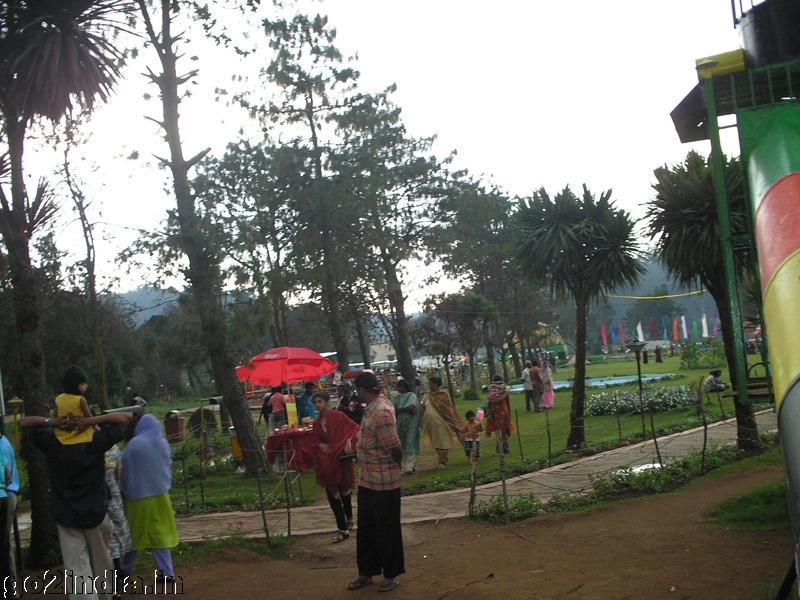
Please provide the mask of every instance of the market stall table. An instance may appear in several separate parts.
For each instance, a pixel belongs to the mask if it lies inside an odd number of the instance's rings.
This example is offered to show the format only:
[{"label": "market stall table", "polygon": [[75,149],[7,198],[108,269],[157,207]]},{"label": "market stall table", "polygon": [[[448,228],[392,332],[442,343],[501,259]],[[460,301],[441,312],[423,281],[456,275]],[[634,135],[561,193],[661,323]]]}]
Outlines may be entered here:
[{"label": "market stall table", "polygon": [[313,467],[313,457],[315,450],[314,434],[311,429],[301,430],[297,429],[271,433],[266,438],[267,459],[270,464],[274,464],[279,456],[285,456],[290,469],[300,472],[304,472]]}]

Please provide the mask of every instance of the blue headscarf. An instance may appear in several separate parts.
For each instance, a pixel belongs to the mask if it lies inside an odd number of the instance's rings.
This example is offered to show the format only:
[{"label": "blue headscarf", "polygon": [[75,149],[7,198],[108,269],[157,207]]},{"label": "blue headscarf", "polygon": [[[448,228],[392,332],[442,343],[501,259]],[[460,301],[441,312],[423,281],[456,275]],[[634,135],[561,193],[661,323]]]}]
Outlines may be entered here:
[{"label": "blue headscarf", "polygon": [[169,445],[162,433],[161,424],[155,416],[146,413],[137,424],[133,438],[127,445],[121,456],[122,468],[121,490],[126,498],[134,500],[166,494],[170,490],[172,481],[171,470],[172,459]]}]

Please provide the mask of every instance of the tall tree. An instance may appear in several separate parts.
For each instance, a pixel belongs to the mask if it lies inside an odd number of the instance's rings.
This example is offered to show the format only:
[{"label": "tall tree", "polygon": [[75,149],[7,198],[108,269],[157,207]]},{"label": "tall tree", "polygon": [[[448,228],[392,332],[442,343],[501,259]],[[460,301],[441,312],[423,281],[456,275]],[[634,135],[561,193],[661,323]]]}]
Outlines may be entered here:
[{"label": "tall tree", "polygon": [[[30,241],[35,232],[53,213],[54,207],[45,184],[40,183],[33,197],[29,197],[25,181],[23,165],[24,144],[29,125],[39,116],[55,121],[71,110],[74,101],[90,107],[96,99],[106,101],[119,74],[118,67],[121,55],[105,35],[118,24],[115,20],[127,3],[117,0],[93,1],[81,0],[65,0],[61,2],[31,2],[23,0],[0,1],[0,108],[6,152],[0,163],[0,172],[5,177],[10,176],[10,199],[5,186],[0,187],[0,230],[8,253],[14,296],[19,364],[19,376],[14,389],[24,399],[26,415],[45,415],[50,407],[43,401],[48,395],[39,324],[35,278],[30,256]],[[29,464],[33,524],[28,562],[30,566],[50,566],[59,554],[55,523],[49,509],[49,487],[43,456],[26,444],[23,453]]]},{"label": "tall tree", "polygon": [[[745,383],[736,381],[735,352],[745,352],[745,348],[735,348],[731,316],[731,300],[727,297],[724,274],[720,233],[711,162],[692,150],[683,163],[671,167],[663,166],[654,171],[657,182],[653,186],[657,194],[649,205],[646,215],[650,237],[656,240],[658,257],[675,280],[686,285],[702,284],[713,297],[718,309],[730,379],[734,386]],[[739,159],[724,158],[724,176],[730,211],[731,229],[734,234],[747,232],[747,218],[742,169]],[[743,404],[734,398],[737,426],[738,446],[746,451],[760,447],[754,413],[751,404]],[[754,268],[754,257],[750,251],[736,253],[737,269],[743,275]]]},{"label": "tall tree", "polygon": [[[197,206],[197,199],[190,183],[189,172],[210,150],[202,150],[189,159],[184,156],[179,119],[179,106],[182,98],[181,87],[194,78],[196,70],[179,76],[177,46],[183,35],[173,33],[173,21],[180,7],[174,0],[160,0],[151,4],[146,0],[136,0],[145,26],[146,38],[156,53],[161,67],[161,73],[149,72],[148,79],[159,87],[164,117],[156,122],[162,127],[169,150],[170,159],[161,159],[162,164],[171,171],[176,207],[173,217],[178,231],[177,243],[189,263],[184,273],[189,285],[189,292],[200,321],[203,343],[211,363],[217,388],[229,413],[244,453],[245,469],[251,474],[266,467],[264,454],[245,400],[244,391],[235,372],[237,362],[229,346],[222,290],[223,279],[220,267],[221,249]],[[210,24],[211,18],[206,8],[197,6],[195,16]],[[160,23],[160,31],[156,30],[155,23]]]},{"label": "tall tree", "polygon": [[411,348],[403,288],[403,264],[423,257],[427,232],[433,225],[433,208],[447,186],[447,173],[435,156],[426,156],[435,138],[414,138],[408,135],[401,119],[401,109],[390,101],[396,87],[392,86],[382,93],[362,95],[343,112],[331,116],[343,141],[331,156],[330,167],[338,176],[347,206],[360,232],[358,241],[368,263],[376,265],[375,285],[384,293],[389,310],[387,315],[400,372],[408,381],[413,381],[416,372],[411,361]]},{"label": "tall tree", "polygon": [[334,346],[340,365],[346,370],[349,364],[349,350],[339,295],[343,272],[348,266],[341,252],[343,246],[337,243],[337,234],[346,229],[348,215],[339,205],[339,189],[327,174],[327,162],[332,147],[325,130],[325,123],[350,103],[358,74],[344,59],[334,44],[336,31],[328,27],[327,18],[318,15],[314,18],[299,14],[292,19],[263,20],[265,31],[275,55],[263,72],[268,81],[278,86],[281,92],[281,102],[261,106],[241,97],[242,103],[250,109],[252,115],[266,123],[279,123],[295,129],[302,127],[306,134],[299,133],[288,143],[304,155],[305,166],[304,170],[305,184],[295,197],[298,215],[297,228],[302,224],[308,232],[315,232],[301,239],[304,243],[302,253],[315,268],[303,271],[311,277],[311,287],[320,289],[322,304],[327,314]]},{"label": "tall tree", "polygon": [[637,260],[638,246],[633,230],[634,224],[627,212],[616,208],[611,199],[611,190],[602,193],[598,200],[584,184],[582,197],[578,197],[567,187],[551,199],[543,187],[530,197],[522,199],[518,211],[512,219],[513,235],[510,248],[515,261],[522,273],[533,280],[547,285],[555,297],[563,299],[568,295],[573,298],[576,308],[576,340],[575,367],[568,447],[576,448],[585,444],[585,378],[587,314],[590,303],[605,293],[614,291],[622,286],[635,284],[645,270]]}]

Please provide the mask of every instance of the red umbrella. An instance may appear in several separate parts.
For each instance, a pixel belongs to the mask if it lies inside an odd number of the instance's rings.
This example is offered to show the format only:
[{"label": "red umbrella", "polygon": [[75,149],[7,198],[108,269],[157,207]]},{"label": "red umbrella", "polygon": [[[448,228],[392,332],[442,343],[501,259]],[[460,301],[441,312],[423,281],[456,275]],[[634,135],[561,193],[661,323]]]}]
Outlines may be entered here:
[{"label": "red umbrella", "polygon": [[338,365],[323,357],[318,353],[310,349],[290,347],[281,347],[266,351],[254,357],[251,361],[249,374],[242,369],[239,373],[240,380],[249,379],[254,385],[277,386],[284,382],[290,384],[299,381],[309,381],[328,375],[334,371]]}]

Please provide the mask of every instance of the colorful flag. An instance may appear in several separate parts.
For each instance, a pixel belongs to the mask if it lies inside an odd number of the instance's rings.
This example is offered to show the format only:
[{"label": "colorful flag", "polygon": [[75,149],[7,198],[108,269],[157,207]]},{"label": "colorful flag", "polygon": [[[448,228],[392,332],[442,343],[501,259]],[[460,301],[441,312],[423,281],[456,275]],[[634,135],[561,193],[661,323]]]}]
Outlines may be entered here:
[{"label": "colorful flag", "polygon": [[611,328],[611,336],[612,346],[616,346],[617,344],[617,334],[615,326],[612,323]]},{"label": "colorful flag", "polygon": [[651,318],[650,321],[650,326],[651,340],[655,341],[658,340],[655,320]]},{"label": "colorful flag", "polygon": [[679,331],[679,320],[677,316],[675,316],[673,322],[673,341],[677,342],[680,340]]},{"label": "colorful flag", "polygon": [[603,344],[606,348],[608,346],[608,342],[607,329],[606,324],[601,324],[601,333]]},{"label": "colorful flag", "polygon": [[642,342],[644,342],[644,335],[642,326],[641,321],[637,324],[637,330],[638,340]]},{"label": "colorful flag", "polygon": [[715,337],[719,336],[720,332],[720,324],[719,319],[717,314],[714,318],[715,322],[714,327],[713,334]]},{"label": "colorful flag", "polygon": [[619,328],[620,326],[620,342],[623,347],[626,343],[626,340],[624,328],[624,324],[621,322]]},{"label": "colorful flag", "polygon": [[662,317],[663,333],[663,340],[669,340],[668,327],[668,321],[667,317]]},{"label": "colorful flag", "polygon": [[707,318],[705,312],[702,317],[702,337],[705,339],[711,337],[709,336],[708,323]]},{"label": "colorful flag", "polygon": [[693,319],[692,326],[692,336],[695,340],[699,340],[700,339],[699,330],[699,324],[697,319]]},{"label": "colorful flag", "polygon": [[684,340],[688,339],[689,336],[688,333],[686,317],[687,316],[683,315],[681,317],[681,322],[683,337]]}]

